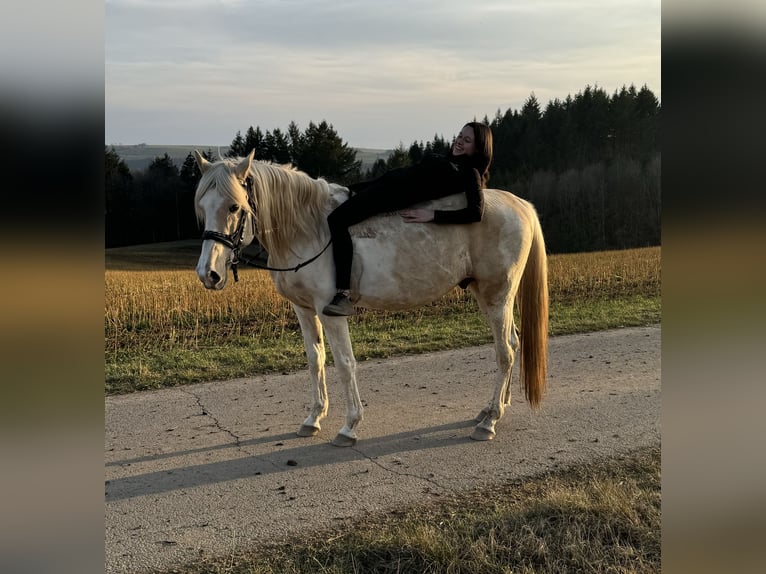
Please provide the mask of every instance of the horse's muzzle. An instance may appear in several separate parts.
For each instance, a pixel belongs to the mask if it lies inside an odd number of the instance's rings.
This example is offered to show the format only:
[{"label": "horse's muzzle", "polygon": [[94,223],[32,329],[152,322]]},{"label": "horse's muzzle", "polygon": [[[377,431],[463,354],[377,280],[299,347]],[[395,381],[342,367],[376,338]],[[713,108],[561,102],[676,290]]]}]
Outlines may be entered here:
[{"label": "horse's muzzle", "polygon": [[221,290],[225,285],[225,276],[223,279],[216,271],[210,271],[207,279],[204,283],[206,288],[211,289],[216,289]]},{"label": "horse's muzzle", "polygon": [[198,268],[197,273],[200,280],[206,289],[219,290],[223,289],[226,284],[226,275],[224,274],[223,276],[213,269],[208,269],[206,270]]}]

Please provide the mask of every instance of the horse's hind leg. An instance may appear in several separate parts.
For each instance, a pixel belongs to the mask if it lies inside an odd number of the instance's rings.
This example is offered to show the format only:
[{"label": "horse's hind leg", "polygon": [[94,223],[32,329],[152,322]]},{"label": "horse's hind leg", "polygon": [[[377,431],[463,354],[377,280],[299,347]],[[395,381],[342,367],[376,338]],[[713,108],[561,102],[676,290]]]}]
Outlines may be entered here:
[{"label": "horse's hind leg", "polygon": [[[520,342],[519,335],[517,327],[514,322],[512,326],[510,340],[511,352],[511,362],[508,376],[505,381],[505,385],[502,396],[503,398],[503,404],[506,406],[510,406],[511,402],[511,389],[513,368],[515,364],[514,358],[518,353]],[[491,410],[492,400],[486,405],[474,420],[478,423],[482,422],[486,416]]]},{"label": "horse's hind leg", "polygon": [[312,385],[312,394],[313,404],[309,415],[302,424],[297,433],[300,437],[315,436],[321,429],[320,421],[326,416],[328,409],[328,403],[325,372],[325,354],[322,327],[314,310],[302,308],[295,305],[293,306],[302,331]]},{"label": "horse's hind leg", "polygon": [[505,406],[510,404],[511,398],[511,375],[516,352],[518,348],[518,338],[513,318],[513,297],[508,294],[498,297],[493,302],[487,301],[486,294],[477,290],[476,295],[480,306],[485,313],[492,330],[495,347],[498,370],[495,390],[489,404],[484,408],[476,419],[477,424],[470,438],[477,440],[492,440],[495,435],[495,426],[497,422],[504,414]]}]

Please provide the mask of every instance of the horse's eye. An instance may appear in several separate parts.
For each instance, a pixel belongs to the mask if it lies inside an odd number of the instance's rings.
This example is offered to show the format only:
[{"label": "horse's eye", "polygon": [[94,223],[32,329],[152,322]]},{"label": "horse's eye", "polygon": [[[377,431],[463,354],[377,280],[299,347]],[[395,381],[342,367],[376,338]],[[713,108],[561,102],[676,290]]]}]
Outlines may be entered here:
[{"label": "horse's eye", "polygon": [[234,204],[230,206],[229,211],[231,213],[235,213],[238,211],[239,207],[238,205]]}]

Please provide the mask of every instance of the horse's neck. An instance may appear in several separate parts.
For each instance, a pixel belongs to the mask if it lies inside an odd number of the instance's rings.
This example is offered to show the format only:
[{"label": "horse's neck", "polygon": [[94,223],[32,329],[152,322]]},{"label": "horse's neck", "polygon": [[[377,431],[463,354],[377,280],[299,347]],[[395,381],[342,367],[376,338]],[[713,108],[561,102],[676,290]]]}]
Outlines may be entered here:
[{"label": "horse's neck", "polygon": [[281,266],[294,265],[314,256],[328,244],[330,236],[326,218],[330,211],[341,202],[337,200],[347,198],[346,188],[320,180],[312,180],[312,184],[317,187],[314,191],[318,196],[318,204],[313,201],[288,203],[282,204],[279,212],[272,212],[272,221],[264,222],[263,230],[276,229],[280,230],[275,236],[278,240],[269,252],[275,263]]}]

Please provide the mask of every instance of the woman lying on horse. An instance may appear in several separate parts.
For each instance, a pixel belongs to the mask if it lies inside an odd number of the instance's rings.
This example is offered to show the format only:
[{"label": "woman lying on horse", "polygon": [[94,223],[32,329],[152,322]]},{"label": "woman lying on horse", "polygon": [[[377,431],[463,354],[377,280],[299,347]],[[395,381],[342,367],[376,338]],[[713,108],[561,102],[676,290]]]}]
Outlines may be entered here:
[{"label": "woman lying on horse", "polygon": [[448,211],[421,209],[406,209],[399,213],[405,221],[463,224],[481,221],[483,210],[483,190],[489,178],[489,169],[493,152],[492,131],[485,124],[470,122],[464,126],[446,156],[427,155],[419,164],[392,170],[375,180],[349,186],[354,195],[331,212],[328,218],[334,256],[337,292],[330,303],[323,308],[323,314],[333,316],[346,316],[354,313],[350,295],[350,286],[353,250],[349,227],[377,214],[400,210],[424,201],[463,192],[468,203],[464,209]]}]

